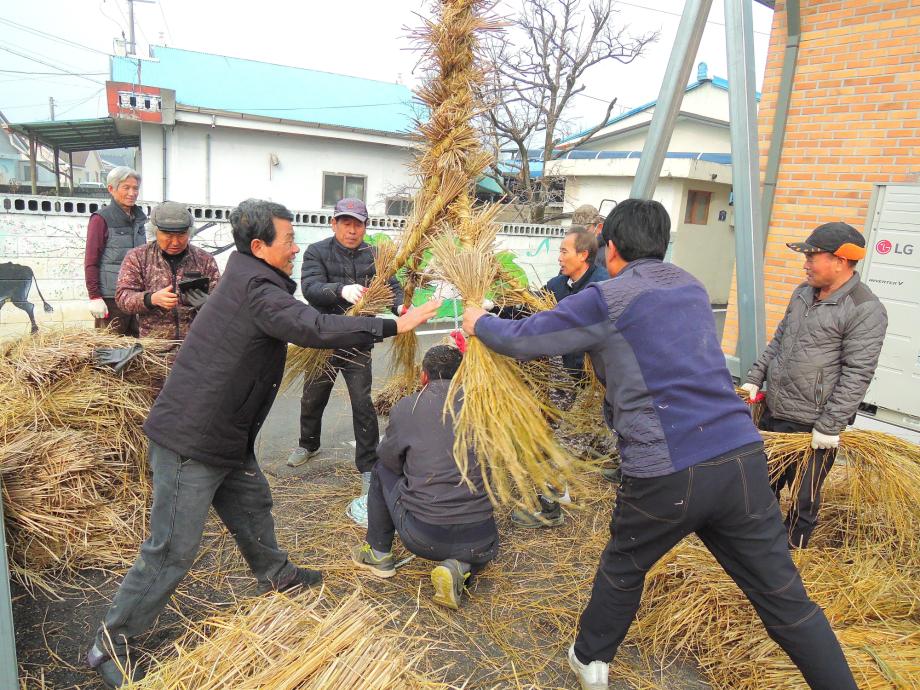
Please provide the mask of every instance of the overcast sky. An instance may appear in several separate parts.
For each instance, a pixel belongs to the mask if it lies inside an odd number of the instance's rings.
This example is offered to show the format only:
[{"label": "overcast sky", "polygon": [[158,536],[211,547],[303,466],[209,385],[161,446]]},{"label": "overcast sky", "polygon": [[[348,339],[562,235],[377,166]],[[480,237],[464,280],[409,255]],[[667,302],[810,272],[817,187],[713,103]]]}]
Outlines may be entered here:
[{"label": "overcast sky", "polygon": [[[419,0],[336,0],[330,3],[294,0],[261,0],[255,3],[220,3],[202,0],[160,0],[151,4],[135,3],[139,54],[147,54],[147,44],[162,45],[414,85],[418,57],[408,37],[408,30],[421,24],[417,12],[430,4]],[[106,116],[104,89],[114,39],[128,33],[126,0],[28,0],[24,2],[6,2],[0,22],[0,109],[13,123],[49,119],[49,97],[54,97],[57,120]],[[605,112],[601,100],[617,95],[619,107],[628,108],[656,99],[684,3],[680,0],[620,0],[616,23],[628,25],[637,33],[659,30],[662,38],[641,58],[628,66],[614,63],[596,68],[588,80],[585,95],[576,99],[574,125],[586,126]],[[722,3],[716,0],[695,62],[707,62],[710,75],[727,76]],[[754,23],[758,89],[761,82],[773,11],[754,3]],[[505,0],[499,7],[500,12],[511,16],[523,0]],[[31,32],[8,22],[30,27]]]}]

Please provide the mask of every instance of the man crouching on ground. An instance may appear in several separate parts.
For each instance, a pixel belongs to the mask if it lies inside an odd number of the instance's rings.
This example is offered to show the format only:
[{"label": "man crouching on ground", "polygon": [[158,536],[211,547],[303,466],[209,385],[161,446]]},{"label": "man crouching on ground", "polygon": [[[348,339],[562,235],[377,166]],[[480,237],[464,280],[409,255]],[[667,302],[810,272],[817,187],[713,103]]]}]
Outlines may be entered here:
[{"label": "man crouching on ground", "polygon": [[473,487],[464,481],[453,457],[454,435],[452,420],[443,414],[451,380],[462,362],[458,348],[439,344],[428,350],[422,361],[421,391],[402,398],[390,412],[388,428],[377,449],[379,460],[373,468],[368,498],[368,519],[367,542],[353,550],[352,557],[356,564],[383,578],[395,576],[395,561],[391,550],[395,531],[409,551],[426,559],[441,561],[431,572],[435,603],[458,609],[463,590],[471,577],[495,557],[498,547],[498,535],[491,504],[484,490],[480,467],[474,454],[470,454],[468,477]]},{"label": "man crouching on ground", "polygon": [[236,251],[230,257],[223,277],[194,320],[164,386],[143,427],[149,439],[149,461],[152,468],[153,501],[150,517],[150,532],[133,567],[126,573],[86,658],[108,688],[121,687],[127,674],[137,681],[142,674],[135,664],[129,669],[129,645],[135,637],[151,628],[195,559],[211,505],[231,534],[263,591],[314,586],[322,581],[321,572],[295,566],[277,543],[273,521],[271,489],[255,457],[254,441],[271,407],[283,376],[288,342],[313,348],[361,347],[411,329],[430,319],[440,305],[436,301],[411,310],[395,321],[376,318],[324,315],[294,297],[295,283],[289,278],[298,249],[294,241],[291,212],[280,204],[252,199],[243,202],[229,215]]}]

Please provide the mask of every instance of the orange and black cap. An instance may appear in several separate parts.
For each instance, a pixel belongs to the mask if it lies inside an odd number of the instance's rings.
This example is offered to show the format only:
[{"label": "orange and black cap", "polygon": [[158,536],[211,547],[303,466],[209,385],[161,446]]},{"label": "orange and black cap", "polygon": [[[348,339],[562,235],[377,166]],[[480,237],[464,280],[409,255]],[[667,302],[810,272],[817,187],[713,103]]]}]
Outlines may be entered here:
[{"label": "orange and black cap", "polygon": [[804,242],[787,243],[788,248],[801,253],[812,253],[827,252],[846,259],[858,261],[866,256],[865,240],[862,234],[845,222],[830,222],[817,227]]}]

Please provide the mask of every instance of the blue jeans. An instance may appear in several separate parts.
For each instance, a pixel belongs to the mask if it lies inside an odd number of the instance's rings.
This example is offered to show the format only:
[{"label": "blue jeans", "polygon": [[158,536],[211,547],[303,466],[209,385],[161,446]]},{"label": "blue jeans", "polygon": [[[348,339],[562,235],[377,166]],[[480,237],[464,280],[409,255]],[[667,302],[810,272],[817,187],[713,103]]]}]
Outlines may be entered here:
[{"label": "blue jeans", "polygon": [[380,552],[390,552],[396,531],[407,550],[421,557],[437,562],[452,558],[471,565],[471,573],[475,574],[497,555],[498,547],[498,532],[493,518],[473,524],[436,525],[420,521],[401,504],[400,497],[405,486],[404,479],[378,463],[374,466],[368,497],[368,522],[367,541],[372,548]]},{"label": "blue jeans", "polygon": [[236,469],[212,466],[179,455],[150,441],[149,458],[153,473],[153,501],[150,517],[150,534],[141,546],[139,556],[126,574],[96,636],[97,645],[109,654],[123,659],[130,639],[148,630],[168,603],[171,596],[195,561],[211,504],[232,535],[253,573],[264,588],[287,579],[296,571],[285,552],[278,547],[275,535],[270,488],[254,457],[250,457],[245,467]]}]

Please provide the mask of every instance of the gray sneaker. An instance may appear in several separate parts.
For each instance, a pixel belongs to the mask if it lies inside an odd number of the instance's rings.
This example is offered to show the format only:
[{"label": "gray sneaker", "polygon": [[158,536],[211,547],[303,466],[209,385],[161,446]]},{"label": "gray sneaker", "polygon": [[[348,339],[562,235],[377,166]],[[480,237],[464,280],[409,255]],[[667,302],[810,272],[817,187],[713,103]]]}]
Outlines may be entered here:
[{"label": "gray sneaker", "polygon": [[470,576],[469,566],[455,559],[446,559],[431,571],[431,581],[434,589],[433,602],[454,610],[459,609],[462,595],[466,582]]},{"label": "gray sneaker", "polygon": [[319,453],[319,449],[311,451],[301,447],[297,447],[292,451],[287,460],[287,466],[292,467],[300,467]]}]

